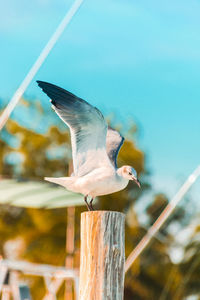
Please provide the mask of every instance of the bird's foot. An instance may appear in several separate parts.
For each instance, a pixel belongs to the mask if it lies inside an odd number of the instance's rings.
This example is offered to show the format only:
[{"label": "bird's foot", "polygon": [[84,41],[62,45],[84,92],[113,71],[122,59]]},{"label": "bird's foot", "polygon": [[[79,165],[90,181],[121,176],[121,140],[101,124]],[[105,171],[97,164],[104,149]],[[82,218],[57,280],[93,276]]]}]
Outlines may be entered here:
[{"label": "bird's foot", "polygon": [[89,206],[91,211],[95,211],[94,210],[92,203],[93,201],[93,197],[90,201]]},{"label": "bird's foot", "polygon": [[87,200],[88,196],[85,196],[84,199],[85,202],[87,207],[88,211],[94,211],[93,204],[92,206],[93,199],[92,197],[90,201],[89,204]]},{"label": "bird's foot", "polygon": [[87,207],[88,211],[91,211],[91,208],[87,201],[87,197],[89,196],[85,196],[84,199],[85,202]]}]

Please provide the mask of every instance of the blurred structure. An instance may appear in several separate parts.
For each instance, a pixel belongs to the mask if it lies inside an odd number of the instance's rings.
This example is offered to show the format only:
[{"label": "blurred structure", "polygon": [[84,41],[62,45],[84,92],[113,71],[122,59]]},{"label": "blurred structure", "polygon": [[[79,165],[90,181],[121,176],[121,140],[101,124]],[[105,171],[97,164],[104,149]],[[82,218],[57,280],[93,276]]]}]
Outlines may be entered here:
[{"label": "blurred structure", "polygon": [[[74,284],[76,299],[78,294],[78,270],[75,270],[63,267],[57,267],[49,265],[34,264],[29,262],[8,260],[1,259],[0,264],[0,293],[2,290],[2,296],[3,300],[7,293],[10,297],[12,295],[14,300],[20,300],[31,299],[30,293],[27,284],[21,283],[18,277],[21,272],[25,275],[30,275],[43,277],[45,284],[47,292],[43,299],[48,299],[48,300],[56,298],[56,293],[59,287],[60,287],[64,280],[68,279],[73,280]],[[68,295],[71,297],[73,295]],[[69,297],[65,299],[70,299]]]},{"label": "blurred structure", "polygon": [[[83,199],[81,195],[72,193],[58,186],[34,181],[22,181],[11,179],[0,179],[0,204],[7,204],[20,207],[43,208],[47,209],[54,208],[67,207],[66,249],[66,267],[57,267],[49,265],[35,264],[22,261],[16,260],[23,246],[23,240],[20,239],[8,241],[4,246],[4,251],[8,259],[0,259],[0,294],[2,291],[2,299],[8,299],[12,295],[15,300],[20,300],[31,299],[31,298],[28,286],[20,283],[18,274],[20,273],[43,277],[47,291],[47,293],[44,298],[45,300],[55,299],[57,291],[65,279],[65,299],[70,300],[74,299],[73,294],[78,298],[78,270],[73,270],[74,239],[75,225],[75,206],[83,206]],[[72,280],[74,284],[73,288]]]},{"label": "blurred structure", "polygon": [[35,181],[30,181],[10,179],[0,179],[0,204],[7,204],[20,207],[39,208],[51,209],[55,208],[68,207],[83,206],[84,204],[82,195],[76,194],[68,191],[61,187],[51,184],[43,182]]}]

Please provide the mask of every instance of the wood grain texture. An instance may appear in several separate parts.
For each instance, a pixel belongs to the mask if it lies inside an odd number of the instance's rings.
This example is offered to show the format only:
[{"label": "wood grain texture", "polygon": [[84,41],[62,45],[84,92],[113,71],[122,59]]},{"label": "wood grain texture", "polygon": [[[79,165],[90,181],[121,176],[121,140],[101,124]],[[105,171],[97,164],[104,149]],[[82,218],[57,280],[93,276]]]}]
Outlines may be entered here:
[{"label": "wood grain texture", "polygon": [[125,218],[124,214],[118,212],[106,211],[89,211],[81,214],[81,254],[80,277],[79,300],[122,300],[124,291],[124,274],[125,252],[124,246],[125,242],[124,226]]}]

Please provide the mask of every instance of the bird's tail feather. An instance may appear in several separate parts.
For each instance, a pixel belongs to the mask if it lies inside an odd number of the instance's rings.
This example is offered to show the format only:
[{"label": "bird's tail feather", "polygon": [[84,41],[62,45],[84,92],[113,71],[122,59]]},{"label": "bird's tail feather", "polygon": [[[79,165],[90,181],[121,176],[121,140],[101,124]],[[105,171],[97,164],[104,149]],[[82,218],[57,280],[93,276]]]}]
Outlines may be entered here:
[{"label": "bird's tail feather", "polygon": [[67,177],[60,177],[58,178],[48,177],[43,178],[47,181],[55,183],[65,187],[66,189],[68,185],[70,182],[71,184],[71,179],[73,178]]}]

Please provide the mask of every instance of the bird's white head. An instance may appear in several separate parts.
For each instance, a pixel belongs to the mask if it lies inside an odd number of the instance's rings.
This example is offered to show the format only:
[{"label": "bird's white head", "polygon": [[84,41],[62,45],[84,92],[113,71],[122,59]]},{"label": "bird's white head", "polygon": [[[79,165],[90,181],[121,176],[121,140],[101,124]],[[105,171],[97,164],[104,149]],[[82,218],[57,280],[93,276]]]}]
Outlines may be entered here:
[{"label": "bird's white head", "polygon": [[135,169],[133,167],[129,166],[124,166],[118,169],[118,172],[119,170],[118,174],[123,177],[129,180],[133,180],[138,186],[139,187],[141,187],[139,180],[137,178],[137,173]]}]

